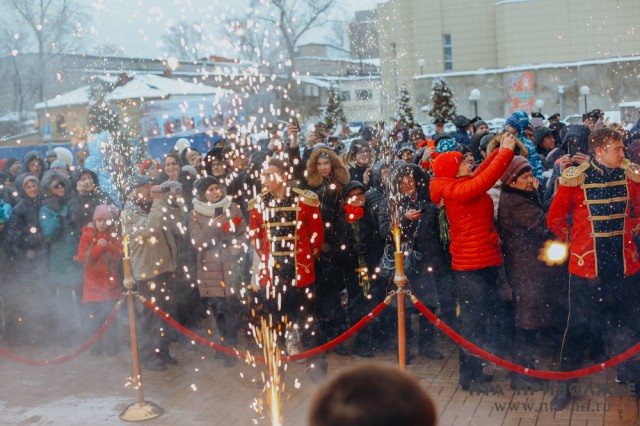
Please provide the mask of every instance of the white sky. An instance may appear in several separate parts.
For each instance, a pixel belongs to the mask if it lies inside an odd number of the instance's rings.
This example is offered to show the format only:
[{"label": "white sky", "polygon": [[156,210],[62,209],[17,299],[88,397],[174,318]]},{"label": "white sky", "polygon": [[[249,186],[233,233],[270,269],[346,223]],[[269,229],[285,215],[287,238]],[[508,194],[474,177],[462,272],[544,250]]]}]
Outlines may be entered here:
[{"label": "white sky", "polygon": [[[81,4],[86,6],[93,19],[91,31],[98,40],[98,44],[116,44],[125,50],[125,54],[130,56],[153,57],[163,56],[164,51],[160,43],[162,35],[170,24],[183,20],[190,21],[201,20],[210,27],[210,33],[219,33],[220,22],[246,4],[246,0],[76,0]],[[382,0],[337,0],[346,13],[339,13],[343,17],[353,16],[353,11],[373,8]],[[233,52],[225,51],[223,40],[211,40],[210,44],[218,44],[216,54],[233,56]]]}]

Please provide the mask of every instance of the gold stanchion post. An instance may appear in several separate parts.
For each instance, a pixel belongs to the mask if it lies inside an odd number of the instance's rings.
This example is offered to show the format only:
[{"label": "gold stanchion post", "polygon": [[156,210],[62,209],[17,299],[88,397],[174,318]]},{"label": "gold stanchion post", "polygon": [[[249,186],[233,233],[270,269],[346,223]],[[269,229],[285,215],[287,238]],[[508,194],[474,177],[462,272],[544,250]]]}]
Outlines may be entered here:
[{"label": "gold stanchion post", "polygon": [[395,225],[393,231],[396,248],[396,252],[394,253],[395,265],[395,269],[394,282],[397,287],[397,298],[398,304],[397,308],[398,324],[398,344],[399,366],[402,370],[406,369],[406,353],[405,302],[404,287],[408,281],[404,271],[404,255],[400,247],[400,231],[397,225]]},{"label": "gold stanchion post", "polygon": [[144,421],[159,417],[164,413],[163,409],[155,403],[144,400],[141,371],[139,361],[139,356],[137,342],[137,337],[133,293],[132,292],[135,282],[132,276],[131,264],[129,256],[127,235],[125,234],[123,238],[124,254],[123,262],[124,276],[124,285],[127,290],[127,299],[129,318],[132,356],[133,361],[134,385],[136,392],[136,402],[127,407],[120,415],[121,420],[131,422]]}]

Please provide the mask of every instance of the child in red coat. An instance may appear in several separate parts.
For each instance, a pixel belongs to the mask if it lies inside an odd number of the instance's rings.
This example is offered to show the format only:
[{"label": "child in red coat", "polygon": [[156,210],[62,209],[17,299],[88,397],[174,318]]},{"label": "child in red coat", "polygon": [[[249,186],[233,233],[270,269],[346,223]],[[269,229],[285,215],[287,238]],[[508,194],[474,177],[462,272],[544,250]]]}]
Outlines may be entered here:
[{"label": "child in red coat", "polygon": [[[110,314],[116,301],[120,299],[122,292],[122,284],[118,267],[123,248],[118,236],[114,221],[118,211],[113,205],[98,205],[95,210],[92,222],[82,228],[82,234],[78,249],[79,260],[84,264],[84,277],[83,300],[89,320],[89,335],[96,333]],[[119,345],[116,321],[114,321],[104,335],[108,342],[107,355],[112,356],[119,352]],[[102,337],[92,348],[92,355],[100,355],[102,351]]]}]

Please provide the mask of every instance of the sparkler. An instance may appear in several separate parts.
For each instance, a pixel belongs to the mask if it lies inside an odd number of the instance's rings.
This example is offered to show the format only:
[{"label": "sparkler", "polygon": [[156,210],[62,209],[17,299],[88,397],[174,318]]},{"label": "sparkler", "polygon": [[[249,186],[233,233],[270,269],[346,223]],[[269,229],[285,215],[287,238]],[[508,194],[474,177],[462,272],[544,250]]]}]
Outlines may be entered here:
[{"label": "sparkler", "polygon": [[560,242],[558,241],[548,240],[540,251],[538,259],[544,262],[549,266],[560,265],[564,263],[567,259],[568,255],[568,248],[566,243]]},{"label": "sparkler", "polygon": [[280,357],[280,352],[278,346],[278,333],[273,324],[272,317],[270,314],[268,320],[263,317],[260,318],[260,327],[251,326],[255,340],[258,346],[262,348],[268,375],[267,378],[263,376],[264,386],[269,414],[273,426],[281,426],[281,393],[284,392],[284,385],[281,381],[281,373],[282,363]]}]

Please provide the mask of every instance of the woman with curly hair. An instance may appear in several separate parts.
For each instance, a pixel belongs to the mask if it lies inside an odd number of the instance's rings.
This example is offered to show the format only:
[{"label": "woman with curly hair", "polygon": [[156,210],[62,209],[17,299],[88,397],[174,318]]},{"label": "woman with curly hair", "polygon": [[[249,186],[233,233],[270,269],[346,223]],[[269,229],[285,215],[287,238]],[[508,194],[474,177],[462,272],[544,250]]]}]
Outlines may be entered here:
[{"label": "woman with curly hair", "polygon": [[[341,306],[341,293],[344,289],[344,282],[341,278],[341,273],[336,258],[339,252],[336,247],[339,239],[334,224],[338,223],[338,218],[341,213],[342,189],[349,181],[349,173],[346,166],[332,149],[318,146],[311,154],[306,166],[306,188],[314,192],[318,197],[320,204],[319,208],[324,226],[325,236],[319,259],[316,264],[317,278],[317,315],[321,329],[326,338],[331,339],[341,334],[346,325],[346,319]],[[346,354],[344,347],[339,346],[336,352]]]}]

